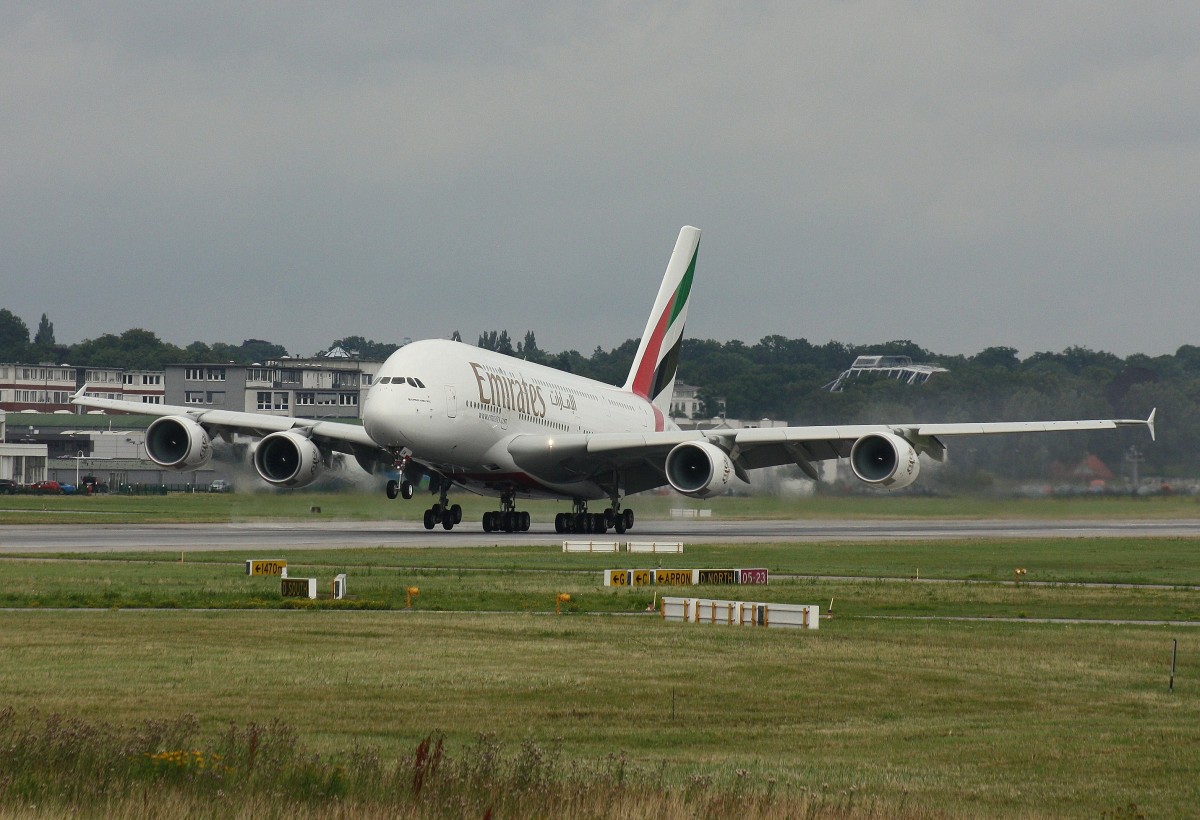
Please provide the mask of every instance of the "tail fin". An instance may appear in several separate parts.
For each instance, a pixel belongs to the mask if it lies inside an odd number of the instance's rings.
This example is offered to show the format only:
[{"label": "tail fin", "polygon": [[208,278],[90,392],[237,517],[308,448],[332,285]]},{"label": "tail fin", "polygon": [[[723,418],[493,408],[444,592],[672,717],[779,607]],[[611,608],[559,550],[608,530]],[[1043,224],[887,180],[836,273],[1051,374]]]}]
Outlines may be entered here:
[{"label": "tail fin", "polygon": [[664,416],[669,415],[670,406],[692,282],[695,270],[700,232],[697,228],[686,226],[681,229],[626,383],[624,388],[650,401]]}]

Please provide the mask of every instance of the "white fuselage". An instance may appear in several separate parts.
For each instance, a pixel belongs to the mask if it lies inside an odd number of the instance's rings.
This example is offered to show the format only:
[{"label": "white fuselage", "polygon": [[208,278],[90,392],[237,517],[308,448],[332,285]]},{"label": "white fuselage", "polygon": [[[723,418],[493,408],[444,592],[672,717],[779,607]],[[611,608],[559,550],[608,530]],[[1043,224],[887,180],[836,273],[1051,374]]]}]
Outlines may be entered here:
[{"label": "white fuselage", "polygon": [[637,433],[676,428],[650,403],[629,391],[469,345],[446,340],[424,340],[407,345],[388,357],[368,395],[363,410],[364,428],[379,445],[394,450],[403,448],[415,459],[476,492],[492,496],[508,490],[525,497],[604,498],[606,492],[590,480],[566,483],[548,481],[519,468],[508,451],[508,442],[516,435],[535,435],[552,442],[555,436],[601,433]]}]

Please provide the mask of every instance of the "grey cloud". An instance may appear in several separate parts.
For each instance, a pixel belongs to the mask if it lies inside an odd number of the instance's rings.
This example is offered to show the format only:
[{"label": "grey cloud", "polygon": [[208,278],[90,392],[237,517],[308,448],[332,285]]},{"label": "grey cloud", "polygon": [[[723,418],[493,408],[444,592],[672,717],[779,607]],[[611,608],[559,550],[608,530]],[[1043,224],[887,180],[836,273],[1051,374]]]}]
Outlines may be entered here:
[{"label": "grey cloud", "polygon": [[266,337],[304,353],[350,332],[380,338],[534,329],[545,348],[611,346],[638,332],[679,225],[693,223],[705,230],[689,333],[752,340],[770,333],[863,342],[905,337],[944,352],[972,352],[999,343],[1030,352],[1079,344],[1121,352],[1166,352],[1195,341],[1188,303],[1195,300],[1200,63],[1198,11],[1096,3],[897,6],[878,4],[544,4],[37,4],[0,10],[0,246],[4,305],[30,321],[47,311],[63,340],[144,326],[175,342]]}]

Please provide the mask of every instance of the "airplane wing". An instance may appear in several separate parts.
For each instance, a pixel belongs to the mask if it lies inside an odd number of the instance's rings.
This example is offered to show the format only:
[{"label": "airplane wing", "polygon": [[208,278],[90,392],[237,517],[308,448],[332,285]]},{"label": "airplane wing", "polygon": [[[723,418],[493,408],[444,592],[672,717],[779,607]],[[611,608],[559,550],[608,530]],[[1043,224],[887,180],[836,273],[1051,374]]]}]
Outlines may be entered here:
[{"label": "airplane wing", "polygon": [[80,392],[73,397],[72,403],[80,406],[119,411],[142,415],[186,417],[202,427],[212,436],[220,436],[228,440],[236,433],[262,437],[277,432],[294,431],[302,433],[328,450],[352,455],[369,471],[368,465],[381,458],[387,458],[387,453],[374,442],[360,425],[331,421],[182,406],[139,403],[88,396]]},{"label": "airplane wing", "polygon": [[748,469],[794,464],[813,480],[819,477],[814,462],[854,456],[856,446],[866,445],[862,458],[889,465],[877,480],[859,473],[859,464],[854,464],[855,473],[868,482],[892,487],[885,472],[902,467],[907,455],[926,454],[941,462],[946,449],[943,439],[961,436],[1099,430],[1131,426],[1146,426],[1153,440],[1155,433],[1155,412],[1146,419],[1115,419],[1056,421],[821,426],[670,431],[635,434],[603,434],[558,436],[549,441],[540,436],[516,436],[507,448],[518,464],[534,473],[562,480],[586,476],[601,477],[615,469],[622,473],[627,494],[670,484],[668,460],[680,445],[715,448],[728,457],[732,471],[744,481],[749,481]]}]

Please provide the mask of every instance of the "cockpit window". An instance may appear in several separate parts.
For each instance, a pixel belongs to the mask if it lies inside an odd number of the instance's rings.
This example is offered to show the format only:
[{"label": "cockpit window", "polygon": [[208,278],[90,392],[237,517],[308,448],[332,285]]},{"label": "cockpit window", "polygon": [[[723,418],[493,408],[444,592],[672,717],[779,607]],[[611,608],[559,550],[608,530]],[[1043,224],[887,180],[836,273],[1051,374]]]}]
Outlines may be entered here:
[{"label": "cockpit window", "polygon": [[425,389],[425,385],[418,379],[412,377],[408,377],[407,381],[409,385],[423,389]]},{"label": "cockpit window", "polygon": [[387,384],[391,382],[391,377],[383,377],[379,379],[379,383],[383,384]]}]

